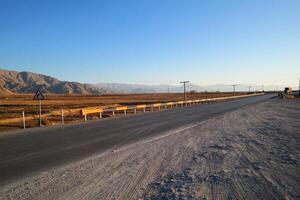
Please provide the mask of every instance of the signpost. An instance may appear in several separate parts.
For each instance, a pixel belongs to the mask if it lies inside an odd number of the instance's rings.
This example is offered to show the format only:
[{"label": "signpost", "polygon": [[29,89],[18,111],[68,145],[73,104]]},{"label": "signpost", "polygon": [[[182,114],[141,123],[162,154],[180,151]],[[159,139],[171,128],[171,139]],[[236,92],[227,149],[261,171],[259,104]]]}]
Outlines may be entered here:
[{"label": "signpost", "polygon": [[44,96],[40,90],[38,89],[33,98],[33,100],[38,100],[39,102],[39,126],[42,126],[41,113],[41,101],[45,99]]}]

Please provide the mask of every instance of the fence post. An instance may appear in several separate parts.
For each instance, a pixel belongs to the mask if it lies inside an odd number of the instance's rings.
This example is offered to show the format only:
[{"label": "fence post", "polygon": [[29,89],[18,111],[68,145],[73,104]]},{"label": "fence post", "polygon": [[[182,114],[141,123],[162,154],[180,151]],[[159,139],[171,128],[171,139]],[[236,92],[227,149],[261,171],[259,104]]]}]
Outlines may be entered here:
[{"label": "fence post", "polygon": [[23,125],[23,129],[27,128],[26,127],[25,120],[25,113],[26,112],[22,111]]},{"label": "fence post", "polygon": [[159,112],[160,110],[160,105],[158,108]]},{"label": "fence post", "polygon": [[64,124],[64,112],[62,108],[61,113],[61,123]]},{"label": "fence post", "polygon": [[115,116],[115,111],[112,111],[112,115]]},{"label": "fence post", "polygon": [[165,105],[165,110],[167,110],[167,105]]},{"label": "fence post", "polygon": [[102,112],[99,113],[99,117],[101,120],[102,116]]},{"label": "fence post", "polygon": [[127,110],[124,110],[124,115],[128,114],[127,113]]},{"label": "fence post", "polygon": [[144,106],[143,110],[144,114],[146,112],[146,108]]},{"label": "fence post", "polygon": [[137,113],[137,109],[135,107],[134,112],[135,115]]},{"label": "fence post", "polygon": [[84,118],[84,120],[87,121],[87,115],[85,113]]},{"label": "fence post", "polygon": [[151,106],[151,112],[155,111],[154,110],[153,106],[152,108]]}]

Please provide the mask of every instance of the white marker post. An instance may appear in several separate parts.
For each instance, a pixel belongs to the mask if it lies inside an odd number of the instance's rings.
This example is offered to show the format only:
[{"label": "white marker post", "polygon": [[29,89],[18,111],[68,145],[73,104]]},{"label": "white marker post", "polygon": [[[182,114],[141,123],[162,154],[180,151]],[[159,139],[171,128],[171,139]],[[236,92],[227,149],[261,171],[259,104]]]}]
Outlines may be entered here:
[{"label": "white marker post", "polygon": [[25,120],[25,113],[26,112],[22,111],[23,125],[23,129],[27,128],[26,127]]},{"label": "white marker post", "polygon": [[102,116],[102,112],[99,113],[99,117],[101,120]]},{"label": "white marker post", "polygon": [[64,112],[62,108],[61,113],[61,123],[64,124]]}]

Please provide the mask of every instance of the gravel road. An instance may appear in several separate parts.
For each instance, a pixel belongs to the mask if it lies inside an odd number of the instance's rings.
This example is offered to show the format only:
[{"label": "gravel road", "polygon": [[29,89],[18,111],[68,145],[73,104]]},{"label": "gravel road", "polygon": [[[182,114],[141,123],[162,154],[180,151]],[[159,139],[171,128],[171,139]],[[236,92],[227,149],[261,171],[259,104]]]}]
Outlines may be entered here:
[{"label": "gravel road", "polygon": [[24,177],[0,188],[0,199],[152,199],[300,199],[300,100],[287,101],[278,99],[272,99],[260,103],[254,104],[201,121],[166,132],[162,135],[149,138],[117,148],[113,148],[104,152],[70,164],[53,168],[32,176]]}]

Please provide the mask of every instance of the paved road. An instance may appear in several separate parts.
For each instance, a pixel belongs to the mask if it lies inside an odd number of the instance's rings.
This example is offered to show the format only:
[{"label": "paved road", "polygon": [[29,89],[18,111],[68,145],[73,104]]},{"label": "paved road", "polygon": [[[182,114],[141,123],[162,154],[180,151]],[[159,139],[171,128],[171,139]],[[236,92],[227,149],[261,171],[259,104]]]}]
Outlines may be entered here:
[{"label": "paved road", "polygon": [[90,155],[96,153],[113,148],[117,148],[123,145],[161,134],[165,132],[188,124],[205,120],[214,116],[240,108],[244,106],[266,100],[274,95],[264,95],[220,103],[203,105],[169,110],[158,112],[151,112],[139,115],[124,117],[117,119],[107,119],[96,121],[92,121],[82,124],[62,126],[56,127],[28,129],[23,131],[18,131],[8,134],[0,135],[0,187],[18,178],[31,175],[48,169],[52,167],[62,165],[75,160],[81,159]]}]

